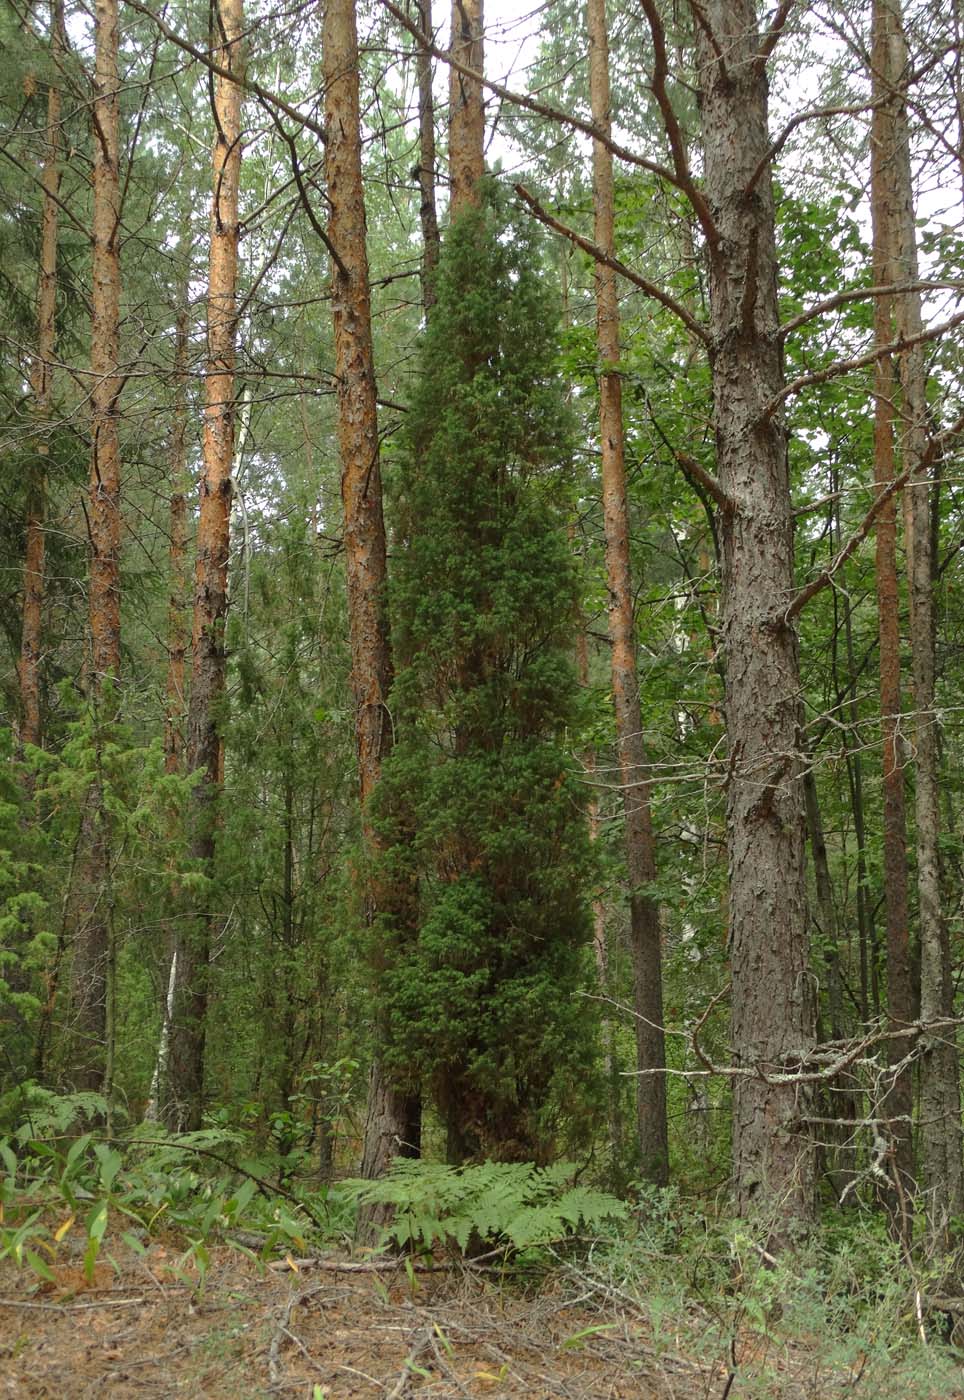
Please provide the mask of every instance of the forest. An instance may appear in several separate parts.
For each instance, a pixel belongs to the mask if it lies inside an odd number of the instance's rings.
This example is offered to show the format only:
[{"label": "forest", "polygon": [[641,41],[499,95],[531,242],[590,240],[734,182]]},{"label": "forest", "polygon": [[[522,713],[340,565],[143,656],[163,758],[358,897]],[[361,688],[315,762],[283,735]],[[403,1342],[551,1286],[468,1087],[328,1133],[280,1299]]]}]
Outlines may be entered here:
[{"label": "forest", "polygon": [[[16,1394],[62,1396],[43,1356],[66,1347],[72,1310],[137,1326],[102,1359],[70,1352],[76,1394],[525,1396],[948,1396],[964,1393],[964,1174],[959,1043],[964,1014],[964,477],[964,11],[957,0],[499,0],[318,0],[7,0],[0,13],[0,1138],[0,1297]],[[313,1268],[332,1281],[347,1321],[396,1308],[401,1353],[325,1352]],[[249,1332],[183,1334],[174,1372],[126,1371],[163,1346],[145,1272],[186,1328],[248,1290]]]}]

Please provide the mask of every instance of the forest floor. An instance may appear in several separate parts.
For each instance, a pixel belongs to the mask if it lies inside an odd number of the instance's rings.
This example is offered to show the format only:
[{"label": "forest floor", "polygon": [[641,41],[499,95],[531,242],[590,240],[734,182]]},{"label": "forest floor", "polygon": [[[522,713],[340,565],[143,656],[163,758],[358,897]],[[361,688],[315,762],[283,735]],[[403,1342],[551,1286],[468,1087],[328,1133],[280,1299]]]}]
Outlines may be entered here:
[{"label": "forest floor", "polygon": [[779,1327],[722,1333],[710,1307],[655,1321],[627,1298],[602,1294],[574,1271],[562,1271],[528,1292],[493,1275],[454,1270],[415,1274],[402,1267],[361,1269],[339,1255],[266,1267],[227,1246],[212,1248],[202,1288],[185,1271],[177,1245],[154,1242],[142,1255],[109,1238],[89,1284],[78,1253],[58,1253],[53,1282],[43,1282],[6,1259],[0,1267],[0,1395],[55,1400],[84,1400],[88,1397],[201,1397],[222,1400],[291,1396],[312,1400],[490,1397],[494,1400],[752,1400],[809,1400],[865,1394],[872,1400],[925,1400],[964,1396],[964,1370],[961,1390],[935,1385],[918,1369],[912,1378],[859,1357],[846,1368],[833,1365],[820,1338],[780,1339]]}]

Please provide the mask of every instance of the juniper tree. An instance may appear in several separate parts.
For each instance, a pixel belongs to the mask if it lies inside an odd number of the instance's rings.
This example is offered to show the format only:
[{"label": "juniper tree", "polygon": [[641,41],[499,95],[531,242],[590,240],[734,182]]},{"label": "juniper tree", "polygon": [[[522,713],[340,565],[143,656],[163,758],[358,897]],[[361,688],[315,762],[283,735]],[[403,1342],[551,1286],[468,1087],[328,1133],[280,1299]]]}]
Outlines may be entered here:
[{"label": "juniper tree", "polygon": [[391,1004],[395,1060],[432,1089],[447,1126],[449,1157],[539,1158],[548,1147],[550,1090],[559,1077],[567,1082],[591,1057],[587,1003],[580,999],[588,938],[585,822],[565,743],[577,692],[569,661],[577,581],[565,531],[569,418],[555,368],[554,316],[539,276],[533,233],[508,219],[498,194],[489,188],[450,227],[438,271],[438,301],[422,341],[419,379],[407,417],[395,484],[400,541],[393,569],[393,627],[406,663],[394,686],[392,711],[400,737],[386,772],[386,808],[417,834],[413,843],[398,842],[393,853],[400,879],[406,863],[418,866],[421,914],[417,941],[400,940],[380,988]]}]

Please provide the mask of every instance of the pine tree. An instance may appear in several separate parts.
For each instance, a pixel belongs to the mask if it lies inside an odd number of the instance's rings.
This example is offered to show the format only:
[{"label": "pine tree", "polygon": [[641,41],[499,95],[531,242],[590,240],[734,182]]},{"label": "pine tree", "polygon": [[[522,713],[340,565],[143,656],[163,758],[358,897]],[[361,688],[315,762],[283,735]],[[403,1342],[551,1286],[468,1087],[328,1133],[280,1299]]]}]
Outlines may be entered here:
[{"label": "pine tree", "polygon": [[[223,781],[223,751],[219,723],[226,687],[225,629],[235,434],[234,406],[237,322],[238,207],[242,146],[241,114],[242,88],[233,76],[243,74],[243,0],[222,0],[216,11],[221,60],[227,67],[216,84],[209,270],[208,331],[202,477],[196,544],[192,645],[192,667],[185,750],[186,771],[203,775],[193,791],[191,851],[204,874],[210,876],[215,855],[218,798]],[[193,1130],[201,1126],[210,939],[216,916],[209,907],[201,907],[196,918],[182,920],[175,948],[175,981],[169,1043],[170,1093],[165,1115],[171,1123]]]},{"label": "pine tree", "polygon": [[[638,678],[622,402],[622,378],[619,371],[620,333],[617,279],[613,268],[599,261],[595,267],[597,339],[599,359],[599,428],[613,701],[624,814],[624,838],[630,890],[630,936],[633,966],[637,1061],[636,1100],[639,1155],[644,1178],[663,1185],[669,1178],[665,1075],[665,1056],[659,909],[646,888],[656,877],[655,845]],[[605,0],[595,0],[587,6],[591,105],[595,122],[608,133],[611,127],[610,92]],[[612,153],[601,140],[593,142],[594,233],[598,245],[613,255],[615,214]]]},{"label": "pine tree", "polygon": [[424,338],[420,377],[407,419],[397,482],[402,547],[393,572],[394,629],[407,662],[394,687],[392,711],[401,736],[386,770],[387,810],[398,822],[405,798],[415,843],[397,842],[398,878],[412,859],[419,865],[421,918],[417,944],[400,942],[381,989],[392,1005],[396,1060],[431,1086],[446,1123],[450,1160],[486,1156],[527,1159],[544,1155],[548,1142],[546,1110],[554,1080],[569,1081],[591,1054],[586,1003],[575,996],[588,963],[587,846],[585,824],[563,741],[577,695],[569,659],[577,580],[565,532],[565,463],[570,449],[566,408],[554,369],[553,315],[539,278],[531,231],[508,223],[497,195],[491,191],[455,219],[438,270],[438,301]]}]

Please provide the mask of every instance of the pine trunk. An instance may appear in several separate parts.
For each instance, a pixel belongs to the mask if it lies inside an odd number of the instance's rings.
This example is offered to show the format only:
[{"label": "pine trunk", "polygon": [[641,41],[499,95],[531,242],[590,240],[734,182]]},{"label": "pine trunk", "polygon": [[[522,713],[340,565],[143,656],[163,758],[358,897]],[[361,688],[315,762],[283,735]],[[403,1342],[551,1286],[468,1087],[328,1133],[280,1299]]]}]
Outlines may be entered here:
[{"label": "pine trunk", "polygon": [[186,604],[188,582],[186,569],[187,549],[187,507],[186,452],[187,400],[186,387],[188,330],[186,309],[178,313],[175,336],[174,398],[170,453],[169,551],[168,652],[164,742],[165,772],[176,773],[181,769],[185,692],[185,660],[188,642]]},{"label": "pine trunk", "polygon": [[[840,964],[839,933],[827,850],[811,756],[804,774],[805,802],[815,885],[820,958],[827,995],[830,1039],[838,1041],[843,1037],[844,984]],[[857,1204],[850,1194],[857,1173],[857,1161],[855,1149],[856,1123],[860,1115],[857,1083],[847,1070],[821,1087],[820,1097],[828,1122],[821,1127],[819,1155],[837,1201],[848,1199]]]},{"label": "pine trunk", "polygon": [[[616,1025],[608,1008],[603,1013],[601,1026],[604,1045],[603,1064],[608,1093],[607,1110],[609,1142],[614,1164],[618,1161],[622,1145],[622,1123],[619,1067],[616,1052]],[[592,900],[593,952],[600,994],[608,1000],[613,996],[612,990],[606,929],[606,912],[601,892],[596,888]],[[589,685],[589,651],[584,619],[580,614],[576,648],[576,669],[578,682],[585,691]],[[592,788],[587,812],[590,843],[595,847],[599,839],[600,821],[598,800]],[[597,763],[595,750],[590,747],[581,756],[587,779],[591,785],[596,781]]]},{"label": "pine trunk", "polygon": [[[477,186],[484,173],[484,103],[481,82],[458,71],[453,67],[450,71],[449,171],[450,175],[450,218],[456,217],[461,210],[475,201]],[[454,59],[473,73],[483,74],[483,0],[453,0],[451,50]]]},{"label": "pine trunk", "polygon": [[732,1005],[733,1089],[734,1197],[739,1213],[763,1218],[778,1241],[811,1220],[814,1208],[814,1154],[806,1123],[811,1097],[804,1085],[770,1083],[764,1075],[791,1073],[811,1055],[815,1040],[815,1007],[808,967],[804,804],[799,746],[800,680],[797,637],[783,616],[794,587],[792,519],[786,431],[782,414],[767,407],[785,386],[779,343],[774,208],[769,173],[761,175],[750,198],[744,192],[769,151],[767,81],[754,0],[712,0],[703,8],[714,42],[700,30],[699,46],[705,189],[718,236],[709,248],[711,363],[719,478],[731,507],[721,512],[722,622],[730,771],[727,796]]},{"label": "pine trunk", "polygon": [[[37,340],[30,378],[35,425],[27,474],[26,529],[21,644],[19,662],[20,716],[19,737],[21,745],[39,746],[42,740],[40,678],[45,580],[45,511],[50,403],[56,335],[57,255],[60,172],[60,142],[61,92],[55,82],[48,87],[42,187],[41,241],[37,304]],[[57,64],[63,52],[63,0],[53,0],[51,11],[51,58]]]},{"label": "pine trunk", "polygon": [[[209,278],[207,354],[200,504],[197,532],[192,635],[192,667],[185,756],[185,772],[203,775],[192,793],[190,847],[192,856],[209,875],[215,851],[217,803],[223,776],[219,713],[224,700],[226,671],[225,653],[233,457],[237,313],[236,296],[239,228],[238,202],[241,155],[241,86],[243,19],[242,0],[219,0],[216,16],[220,45],[214,50],[218,62],[234,76],[216,79]],[[170,1097],[165,1111],[168,1122],[184,1130],[195,1130],[201,1123],[210,936],[214,913],[204,907],[181,921],[176,946],[176,984],[169,1042]]]},{"label": "pine trunk", "polygon": [[[116,0],[97,0],[95,15],[95,68],[92,113],[93,138],[91,463],[88,513],[90,548],[89,609],[90,649],[90,690],[98,726],[111,720],[115,705],[104,696],[105,681],[118,679],[120,668],[120,561],[121,525],[118,413],[122,381],[119,371],[120,275],[119,250],[120,218],[118,55],[118,14]],[[103,1088],[107,1053],[108,978],[111,940],[110,841],[100,780],[95,780],[88,798],[83,825],[84,874],[82,884],[87,905],[76,934],[71,979],[71,1032],[74,1041],[72,1079],[78,1089]]]},{"label": "pine trunk", "polygon": [[[882,738],[884,883],[887,949],[887,1001],[889,1030],[900,1030],[915,1019],[909,928],[906,814],[902,756],[899,595],[897,564],[897,510],[893,496],[879,513],[876,524],[876,579],[879,637],[879,682]],[[871,198],[873,229],[873,277],[878,286],[896,281],[898,229],[895,184],[897,90],[892,81],[893,12],[886,0],[874,0],[872,46],[872,89],[875,102],[871,132]],[[908,1239],[912,1228],[908,1202],[915,1186],[912,1135],[913,1081],[910,1067],[894,1073],[883,1108],[893,1143],[892,1166],[894,1181],[886,1196],[895,1231]],[[875,363],[874,464],[876,489],[886,487],[896,476],[894,429],[897,382],[891,357],[883,356]],[[875,299],[875,336],[880,345],[893,339],[893,297],[884,295]],[[911,1046],[908,1040],[898,1039],[887,1042],[892,1065],[903,1060]]]},{"label": "pine trunk", "polygon": [[[419,101],[419,160],[418,173],[420,193],[420,218],[422,237],[422,256],[421,277],[423,305],[427,316],[436,300],[434,282],[439,259],[440,239],[436,206],[436,163],[432,56],[426,48],[420,45],[416,54]],[[431,34],[431,0],[417,0],[418,25],[423,34]]]},{"label": "pine trunk", "polygon": [[[912,661],[916,717],[915,804],[918,902],[920,937],[920,1016],[925,1023],[954,1016],[951,954],[948,927],[941,908],[939,720],[935,702],[936,681],[935,556],[932,523],[933,476],[925,470],[928,451],[928,414],[923,346],[917,344],[900,356],[901,415],[899,427],[902,468],[912,473],[905,496]],[[959,1062],[956,1030],[948,1025],[925,1038],[920,1073],[920,1154],[926,1213],[932,1246],[949,1250],[951,1219],[964,1215],[964,1166],[962,1150]],[[892,178],[896,211],[896,273],[898,282],[912,284],[919,278],[915,204],[906,109],[902,96],[895,95]],[[888,81],[898,86],[906,80],[907,56],[900,0],[882,0],[890,26]],[[922,333],[921,292],[913,291],[895,298],[895,328],[898,339],[911,341]]]},{"label": "pine trunk", "polygon": [[[323,63],[325,83],[325,166],[330,209],[328,231],[334,254],[332,268],[333,314],[351,659],[351,673],[365,862],[362,896],[366,923],[372,927],[389,904],[376,867],[384,844],[372,820],[371,805],[393,737],[387,703],[392,676],[387,607],[387,559],[381,483],[364,198],[361,162],[357,36],[354,0],[327,0],[323,33]],[[377,1043],[369,1089],[362,1168],[364,1177],[381,1176],[406,1139],[410,1128],[406,1096],[396,1090],[384,1072]],[[375,1038],[381,1040],[386,1027],[378,1026]]]},{"label": "pine trunk", "polygon": [[[646,888],[656,876],[655,851],[637,669],[621,393],[618,294],[615,271],[598,260],[595,266],[599,379],[601,463],[608,594],[608,618],[617,751],[624,809],[626,861],[630,890],[630,934],[633,970],[637,1070],[636,1093],[639,1156],[644,1179],[660,1185],[668,1181],[668,1155],[659,909]],[[587,10],[592,118],[608,135],[611,125],[608,54],[605,0],[589,0]],[[611,257],[614,250],[614,199],[612,154],[600,140],[593,141],[594,234],[597,245]]]}]

